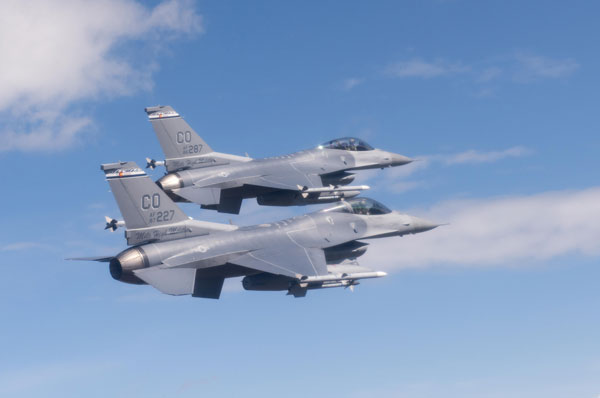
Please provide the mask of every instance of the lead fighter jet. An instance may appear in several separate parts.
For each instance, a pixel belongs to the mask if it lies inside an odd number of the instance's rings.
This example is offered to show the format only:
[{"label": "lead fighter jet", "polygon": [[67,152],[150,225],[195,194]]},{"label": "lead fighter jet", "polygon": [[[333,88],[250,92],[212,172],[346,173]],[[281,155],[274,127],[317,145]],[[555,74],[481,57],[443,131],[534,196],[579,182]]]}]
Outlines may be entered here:
[{"label": "lead fighter jet", "polygon": [[176,204],[132,161],[101,165],[125,221],[127,244],[134,246],[112,256],[71,259],[108,262],[112,278],[126,283],[151,285],[163,293],[174,295],[190,294],[195,297],[219,298],[225,278],[244,276],[243,287],[247,290],[283,290],[296,297],[303,297],[307,290],[340,286],[353,287],[361,279],[385,276],[385,272],[376,272],[350,261],[365,253],[367,244],[358,240],[418,233],[434,229],[437,225],[415,217],[390,210],[380,203],[368,198],[355,198],[333,204],[330,208],[273,223],[244,227],[193,220],[186,216]]},{"label": "lead fighter jet", "polygon": [[412,162],[412,158],[374,148],[359,138],[343,138],[330,141],[316,148],[278,157],[256,159],[214,152],[177,112],[171,106],[157,106],[145,108],[165,155],[164,162],[147,158],[147,167],[166,166],[167,174],[156,182],[175,202],[191,202],[199,204],[204,208],[226,213],[238,214],[243,199],[255,197],[260,205],[277,206],[287,206],[334,202],[341,199],[354,197],[369,186],[347,186],[356,178],[352,171],[356,170],[399,166]]}]

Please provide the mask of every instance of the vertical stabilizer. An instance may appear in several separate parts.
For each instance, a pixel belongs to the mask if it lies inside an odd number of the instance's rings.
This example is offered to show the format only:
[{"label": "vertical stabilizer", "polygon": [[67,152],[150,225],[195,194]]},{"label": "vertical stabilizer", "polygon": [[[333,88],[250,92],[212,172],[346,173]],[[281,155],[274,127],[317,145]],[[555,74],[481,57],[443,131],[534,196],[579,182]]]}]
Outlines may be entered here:
[{"label": "vertical stabilizer", "polygon": [[103,164],[100,168],[104,171],[112,192],[116,200],[124,220],[127,229],[133,229],[162,226],[190,219],[183,212],[146,174],[135,162],[119,162],[117,163]]},{"label": "vertical stabilizer", "polygon": [[206,143],[177,112],[171,106],[156,106],[145,108],[164,153],[166,160],[180,158],[193,157],[207,154],[213,151]]}]

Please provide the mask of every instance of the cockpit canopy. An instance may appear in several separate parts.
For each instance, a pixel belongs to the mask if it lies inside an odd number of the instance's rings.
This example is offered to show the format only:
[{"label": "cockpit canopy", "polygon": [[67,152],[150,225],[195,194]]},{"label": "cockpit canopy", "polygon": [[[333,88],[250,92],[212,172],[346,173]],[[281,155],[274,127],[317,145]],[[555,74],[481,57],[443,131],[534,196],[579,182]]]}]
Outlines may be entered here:
[{"label": "cockpit canopy", "polygon": [[379,215],[391,213],[391,210],[384,205],[377,201],[369,198],[354,198],[339,202],[336,206],[323,210],[323,212],[343,212],[364,215]]},{"label": "cockpit canopy", "polygon": [[350,137],[341,138],[329,141],[321,145],[321,147],[331,149],[335,149],[353,151],[369,151],[375,149],[364,141],[358,138]]}]

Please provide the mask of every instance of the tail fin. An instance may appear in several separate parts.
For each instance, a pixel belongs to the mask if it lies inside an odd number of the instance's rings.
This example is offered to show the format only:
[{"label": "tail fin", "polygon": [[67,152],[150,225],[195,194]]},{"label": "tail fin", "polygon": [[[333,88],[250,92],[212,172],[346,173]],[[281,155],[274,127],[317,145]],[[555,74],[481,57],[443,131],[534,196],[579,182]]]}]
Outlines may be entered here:
[{"label": "tail fin", "polygon": [[158,138],[166,159],[192,157],[207,154],[213,151],[205,142],[189,125],[171,106],[155,106],[145,108],[146,112]]},{"label": "tail fin", "polygon": [[183,212],[146,174],[135,162],[119,162],[117,163],[103,164],[100,168],[104,171],[112,192],[116,200],[124,220],[127,229],[134,229],[160,226],[170,224],[190,219]]}]

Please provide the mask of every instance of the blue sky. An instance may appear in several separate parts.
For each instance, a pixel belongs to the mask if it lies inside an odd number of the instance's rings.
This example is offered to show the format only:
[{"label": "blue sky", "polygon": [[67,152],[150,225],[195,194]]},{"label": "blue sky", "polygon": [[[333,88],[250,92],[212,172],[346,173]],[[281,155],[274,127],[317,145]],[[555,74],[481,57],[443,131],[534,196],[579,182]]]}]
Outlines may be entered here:
[{"label": "blue sky", "polygon": [[[600,276],[599,102],[598,5],[594,2],[449,1],[309,2],[154,1],[145,3],[127,0],[48,2],[9,3],[0,19],[0,113],[0,159],[2,163],[4,226],[0,233],[0,316],[0,395],[15,397],[102,397],[291,396],[511,398],[597,398],[600,393],[600,304],[597,281]],[[361,180],[373,186],[369,195],[393,208],[452,224],[418,236],[374,242],[360,264],[390,273],[386,278],[363,282],[354,293],[335,289],[310,293],[305,299],[293,299],[281,293],[243,292],[237,280],[227,285],[220,301],[165,296],[146,286],[132,286],[112,281],[105,264],[65,262],[64,257],[116,253],[126,247],[121,233],[103,232],[103,217],[120,215],[98,166],[102,163],[162,156],[143,107],[170,104],[219,152],[262,157],[294,152],[340,136],[361,136],[374,146],[422,159],[403,168],[363,173]],[[184,211],[195,218],[243,225],[281,219],[313,208],[262,208],[247,200],[239,216],[225,216],[184,204]]]}]

